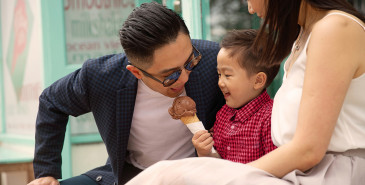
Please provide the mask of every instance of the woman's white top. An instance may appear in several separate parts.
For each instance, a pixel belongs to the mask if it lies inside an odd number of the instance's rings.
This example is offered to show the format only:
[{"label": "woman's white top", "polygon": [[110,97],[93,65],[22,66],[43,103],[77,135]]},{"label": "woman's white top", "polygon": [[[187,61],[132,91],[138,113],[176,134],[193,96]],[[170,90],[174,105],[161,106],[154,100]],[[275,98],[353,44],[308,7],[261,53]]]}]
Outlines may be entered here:
[{"label": "woman's white top", "polygon": [[[284,66],[284,72],[283,83],[275,96],[272,112],[272,139],[275,145],[280,146],[286,144],[293,138],[298,120],[299,107],[302,95],[307,56],[306,50],[310,39],[310,34],[305,45],[299,56],[292,66],[288,73],[289,61],[286,62]],[[332,136],[328,149],[328,151],[342,152],[350,149],[365,148],[365,74],[362,75],[352,80],[349,87]],[[357,22],[365,29],[363,25],[355,19],[347,15],[339,13],[327,14],[329,15],[338,14],[343,15]]]}]

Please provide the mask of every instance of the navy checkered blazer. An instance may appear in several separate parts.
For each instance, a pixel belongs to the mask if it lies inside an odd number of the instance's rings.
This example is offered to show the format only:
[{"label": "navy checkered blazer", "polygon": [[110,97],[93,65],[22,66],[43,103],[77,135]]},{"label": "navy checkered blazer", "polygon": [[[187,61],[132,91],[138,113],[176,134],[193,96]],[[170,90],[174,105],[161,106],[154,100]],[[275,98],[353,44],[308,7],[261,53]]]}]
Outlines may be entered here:
[{"label": "navy checkered blazer", "polygon": [[[61,178],[61,152],[63,144],[66,127],[69,115],[78,116],[90,112],[92,112],[100,134],[105,144],[110,159],[106,165],[87,172],[86,175],[94,179],[98,178],[100,184],[113,184],[113,182],[118,182],[118,175],[123,175],[122,171],[127,153],[127,147],[137,90],[137,79],[125,68],[128,64],[128,60],[124,54],[116,54],[86,61],[81,68],[57,81],[43,91],[39,99],[40,103],[36,122],[36,126],[34,168],[36,178],[47,176],[52,176],[56,178]],[[187,95],[194,99],[197,105],[197,114],[199,118],[204,124],[207,129],[211,128],[215,120],[216,113],[225,102],[217,84],[218,78],[216,67],[216,59],[219,49],[219,45],[214,42],[199,40],[192,40],[193,45],[201,52],[202,58],[199,64],[191,73],[185,87]]]}]

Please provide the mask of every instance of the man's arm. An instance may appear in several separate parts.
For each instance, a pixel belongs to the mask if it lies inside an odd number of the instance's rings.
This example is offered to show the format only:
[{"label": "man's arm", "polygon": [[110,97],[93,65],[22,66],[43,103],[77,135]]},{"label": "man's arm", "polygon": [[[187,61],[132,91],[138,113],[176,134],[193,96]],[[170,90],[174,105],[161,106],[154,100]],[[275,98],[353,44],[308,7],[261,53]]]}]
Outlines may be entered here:
[{"label": "man's arm", "polygon": [[34,162],[33,160],[34,168],[35,178],[46,177],[52,177],[56,179],[61,178],[61,163],[62,165],[61,153],[63,146],[64,138],[69,115],[77,116],[90,111],[88,100],[88,95],[86,78],[87,70],[86,71],[87,61],[82,68],[70,74],[59,80],[43,91],[39,99],[39,108],[36,123],[35,146]]}]

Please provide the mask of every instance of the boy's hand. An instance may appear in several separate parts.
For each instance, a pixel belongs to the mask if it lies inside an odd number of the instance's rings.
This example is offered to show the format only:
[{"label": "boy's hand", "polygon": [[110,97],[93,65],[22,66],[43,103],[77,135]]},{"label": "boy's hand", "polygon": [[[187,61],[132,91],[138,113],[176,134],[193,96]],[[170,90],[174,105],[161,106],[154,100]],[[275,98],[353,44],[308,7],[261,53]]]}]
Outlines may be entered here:
[{"label": "boy's hand", "polygon": [[212,137],[214,133],[214,129],[213,126],[210,130],[209,128],[209,133],[210,133]]},{"label": "boy's hand", "polygon": [[207,157],[211,155],[212,148],[214,143],[213,140],[213,139],[210,134],[207,130],[203,130],[195,133],[192,139],[192,142],[197,151],[199,157]]}]

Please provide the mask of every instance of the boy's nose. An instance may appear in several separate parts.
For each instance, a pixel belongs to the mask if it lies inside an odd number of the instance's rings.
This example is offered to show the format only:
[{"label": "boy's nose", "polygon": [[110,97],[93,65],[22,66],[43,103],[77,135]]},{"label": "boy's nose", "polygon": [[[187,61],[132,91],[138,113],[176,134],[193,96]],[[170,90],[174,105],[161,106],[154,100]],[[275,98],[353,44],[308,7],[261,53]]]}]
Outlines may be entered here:
[{"label": "boy's nose", "polygon": [[218,81],[218,86],[221,88],[225,86],[225,85],[222,79],[220,78]]}]

